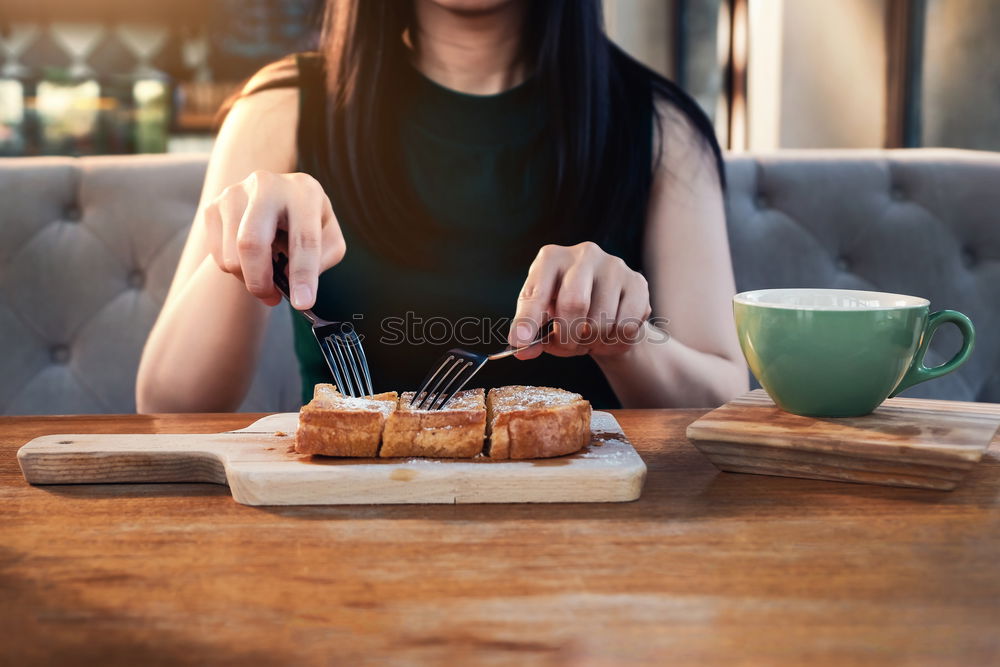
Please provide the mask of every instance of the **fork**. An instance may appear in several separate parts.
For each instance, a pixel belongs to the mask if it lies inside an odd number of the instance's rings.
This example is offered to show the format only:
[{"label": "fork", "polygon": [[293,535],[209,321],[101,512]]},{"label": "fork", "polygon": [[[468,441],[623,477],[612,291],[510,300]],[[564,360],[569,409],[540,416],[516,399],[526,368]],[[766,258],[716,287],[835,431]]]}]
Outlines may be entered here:
[{"label": "fork", "polygon": [[[299,311],[310,323],[312,330],[339,391],[348,396],[357,398],[374,394],[368,364],[361,340],[351,323],[343,322],[329,322],[319,317],[310,309]],[[278,290],[291,304],[289,283],[286,273],[288,258],[283,252],[276,252],[273,259],[273,281]]]},{"label": "fork", "polygon": [[498,352],[491,354],[481,354],[458,348],[449,349],[439,360],[434,370],[426,376],[420,387],[414,394],[409,405],[417,409],[438,410],[445,408],[449,402],[487,362],[508,357],[542,342],[552,331],[555,320],[549,320],[541,329],[533,341],[526,345],[518,347],[509,346]]}]

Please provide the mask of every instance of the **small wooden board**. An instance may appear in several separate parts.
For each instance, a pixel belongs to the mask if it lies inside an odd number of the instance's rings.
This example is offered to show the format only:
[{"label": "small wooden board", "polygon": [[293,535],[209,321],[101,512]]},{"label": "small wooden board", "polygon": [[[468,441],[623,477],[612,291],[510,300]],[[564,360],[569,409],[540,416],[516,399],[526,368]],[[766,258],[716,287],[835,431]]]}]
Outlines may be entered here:
[{"label": "small wooden board", "polygon": [[720,469],[725,471],[945,490],[953,490],[969,469],[979,461],[1000,426],[1000,405],[992,404],[899,398],[888,399],[870,415],[850,418],[818,418],[798,416],[779,409],[763,390],[755,390],[722,406],[690,424],[687,430],[687,438]]},{"label": "small wooden board", "polygon": [[350,459],[302,456],[292,449],[297,413],[270,415],[241,430],[218,434],[49,435],[34,439],[19,450],[18,460],[25,478],[31,484],[202,482],[228,485],[236,502],[251,505],[401,504],[601,502],[626,502],[639,498],[647,469],[611,413],[593,412],[591,444],[576,454],[550,459],[515,461],[424,459]]}]

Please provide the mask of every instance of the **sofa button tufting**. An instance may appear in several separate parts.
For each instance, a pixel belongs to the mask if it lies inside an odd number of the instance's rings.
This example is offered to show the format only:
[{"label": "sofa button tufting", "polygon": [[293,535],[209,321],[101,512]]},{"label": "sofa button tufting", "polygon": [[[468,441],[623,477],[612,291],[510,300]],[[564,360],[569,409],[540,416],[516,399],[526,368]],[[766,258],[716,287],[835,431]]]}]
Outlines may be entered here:
[{"label": "sofa button tufting", "polygon": [[82,212],[79,206],[74,204],[72,204],[67,206],[64,210],[64,216],[65,220],[73,222],[78,222],[82,217]]},{"label": "sofa button tufting", "polygon": [[974,249],[968,246],[964,246],[961,251],[961,258],[963,265],[967,268],[972,268],[979,262]]},{"label": "sofa button tufting", "polygon": [[127,282],[130,287],[137,290],[142,288],[144,286],[145,278],[144,273],[138,269],[130,271],[127,277]]},{"label": "sofa button tufting", "polygon": [[899,201],[905,199],[905,194],[902,188],[898,186],[893,186],[890,190],[890,196],[892,200]]},{"label": "sofa button tufting", "polygon": [[835,261],[836,268],[842,272],[847,272],[851,270],[852,263],[851,263],[850,259],[845,256],[838,256]]},{"label": "sofa button tufting", "polygon": [[69,361],[70,353],[68,346],[64,345],[54,345],[50,350],[50,357],[52,362],[56,364],[65,364]]},{"label": "sofa button tufting", "polygon": [[755,207],[759,210],[768,209],[770,203],[767,195],[763,193],[758,193],[755,197],[754,201]]}]

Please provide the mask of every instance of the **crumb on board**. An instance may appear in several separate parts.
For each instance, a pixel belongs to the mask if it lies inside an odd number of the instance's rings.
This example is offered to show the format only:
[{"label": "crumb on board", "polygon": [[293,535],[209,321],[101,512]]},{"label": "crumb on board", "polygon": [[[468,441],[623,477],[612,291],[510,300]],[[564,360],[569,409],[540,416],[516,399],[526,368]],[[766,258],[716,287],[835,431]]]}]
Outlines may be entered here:
[{"label": "crumb on board", "polygon": [[274,434],[277,437],[285,437],[289,434],[283,431],[275,431]]}]

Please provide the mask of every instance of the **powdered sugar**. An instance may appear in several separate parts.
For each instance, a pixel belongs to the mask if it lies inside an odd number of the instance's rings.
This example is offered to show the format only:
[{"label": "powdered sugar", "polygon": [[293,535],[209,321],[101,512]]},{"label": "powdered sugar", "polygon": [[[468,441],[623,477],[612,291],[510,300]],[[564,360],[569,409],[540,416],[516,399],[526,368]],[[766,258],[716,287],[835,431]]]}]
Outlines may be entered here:
[{"label": "powdered sugar", "polygon": [[630,445],[625,441],[615,438],[603,438],[600,442],[600,447],[595,447],[592,445],[585,448],[581,454],[581,458],[595,458],[604,459],[619,458],[627,455],[631,455],[633,451]]},{"label": "powdered sugar", "polygon": [[392,412],[396,405],[394,398],[382,399],[382,400],[365,397],[357,398],[343,395],[330,385],[317,385],[315,389],[315,399],[321,403],[325,403],[334,408],[340,409],[364,411],[376,411],[386,414]]},{"label": "powdered sugar", "polygon": [[[443,412],[454,411],[464,411],[485,410],[484,389],[472,389],[458,392],[448,403],[447,407]],[[418,409],[409,405],[414,395],[414,392],[405,392],[400,396],[399,409],[403,411],[420,412],[424,412],[428,410],[424,409]]]},{"label": "powdered sugar", "polygon": [[544,387],[514,385],[491,390],[490,395],[491,402],[495,409],[506,411],[529,408],[544,408],[570,404],[583,399],[581,395],[559,389]]}]

